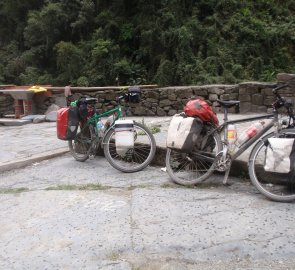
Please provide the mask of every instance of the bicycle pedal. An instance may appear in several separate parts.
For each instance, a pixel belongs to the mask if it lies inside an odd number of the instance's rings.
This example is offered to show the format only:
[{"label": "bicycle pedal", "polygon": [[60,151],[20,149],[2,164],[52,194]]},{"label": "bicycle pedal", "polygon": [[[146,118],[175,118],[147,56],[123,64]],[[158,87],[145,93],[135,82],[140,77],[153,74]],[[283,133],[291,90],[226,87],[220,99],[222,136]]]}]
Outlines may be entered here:
[{"label": "bicycle pedal", "polygon": [[228,187],[232,185],[232,183],[227,182],[222,184],[225,186]]}]

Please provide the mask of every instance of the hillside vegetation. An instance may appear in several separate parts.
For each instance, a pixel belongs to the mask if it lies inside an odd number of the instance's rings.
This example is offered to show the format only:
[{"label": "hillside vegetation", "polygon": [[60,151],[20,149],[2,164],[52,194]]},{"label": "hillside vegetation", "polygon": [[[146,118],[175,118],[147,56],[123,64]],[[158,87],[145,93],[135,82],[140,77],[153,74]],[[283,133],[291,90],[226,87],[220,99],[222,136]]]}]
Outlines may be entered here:
[{"label": "hillside vegetation", "polygon": [[295,0],[200,0],[196,1],[190,0],[99,0],[95,1],[89,0],[0,0],[0,83],[29,84],[44,84],[63,85],[71,81],[73,85],[92,86],[156,83],[160,85],[180,85],[220,83],[233,83],[246,80],[272,81],[278,72],[295,72]]}]

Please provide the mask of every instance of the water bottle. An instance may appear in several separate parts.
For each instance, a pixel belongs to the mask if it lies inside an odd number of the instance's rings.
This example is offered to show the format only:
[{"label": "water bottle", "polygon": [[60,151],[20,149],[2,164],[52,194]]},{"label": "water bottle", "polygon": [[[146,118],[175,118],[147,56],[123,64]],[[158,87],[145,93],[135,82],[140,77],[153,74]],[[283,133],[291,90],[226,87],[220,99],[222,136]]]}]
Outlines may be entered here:
[{"label": "water bottle", "polygon": [[227,130],[227,140],[229,144],[228,147],[229,145],[229,151],[232,152],[234,151],[235,147],[235,143],[237,140],[237,130],[235,125],[231,124],[229,124]]},{"label": "water bottle", "polygon": [[104,130],[104,125],[102,121],[100,119],[97,123],[96,128],[97,130],[97,134],[101,136],[103,136]]},{"label": "water bottle", "polygon": [[105,126],[105,130],[107,130],[113,122],[114,118],[113,114],[112,116],[111,114],[107,119],[104,125]]},{"label": "water bottle", "polygon": [[249,140],[249,139],[253,137],[264,128],[264,121],[260,121],[253,124],[248,128],[242,132],[242,133],[238,138],[236,142],[236,145],[239,147]]}]

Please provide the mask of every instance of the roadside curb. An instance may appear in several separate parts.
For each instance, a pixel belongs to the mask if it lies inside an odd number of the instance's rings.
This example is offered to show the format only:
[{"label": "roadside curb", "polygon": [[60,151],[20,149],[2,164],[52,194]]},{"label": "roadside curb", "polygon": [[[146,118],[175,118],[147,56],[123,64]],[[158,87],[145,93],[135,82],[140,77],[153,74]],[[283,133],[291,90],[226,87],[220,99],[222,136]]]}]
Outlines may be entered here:
[{"label": "roadside curb", "polygon": [[7,118],[0,118],[0,125],[7,126],[7,127],[20,126],[32,123],[32,121],[30,120],[13,119]]},{"label": "roadside curb", "polygon": [[67,147],[55,150],[36,155],[26,158],[15,161],[7,162],[9,163],[0,164],[0,173],[3,172],[12,170],[17,169],[31,165],[35,162],[39,162],[45,160],[57,157],[69,152],[69,151],[68,147]]},{"label": "roadside curb", "polygon": [[[3,172],[21,168],[31,165],[35,162],[39,162],[45,160],[54,158],[65,154],[69,152],[68,146],[63,148],[59,149],[32,156],[25,159],[21,159],[16,161],[7,162],[9,163],[0,164],[0,173]],[[244,177],[248,175],[248,162],[241,160],[235,160],[232,165],[230,173],[231,176]],[[165,162],[166,154],[166,147],[160,146],[156,146],[156,153],[151,165],[159,166],[164,167],[166,166]],[[103,151],[96,154],[103,157]]]}]

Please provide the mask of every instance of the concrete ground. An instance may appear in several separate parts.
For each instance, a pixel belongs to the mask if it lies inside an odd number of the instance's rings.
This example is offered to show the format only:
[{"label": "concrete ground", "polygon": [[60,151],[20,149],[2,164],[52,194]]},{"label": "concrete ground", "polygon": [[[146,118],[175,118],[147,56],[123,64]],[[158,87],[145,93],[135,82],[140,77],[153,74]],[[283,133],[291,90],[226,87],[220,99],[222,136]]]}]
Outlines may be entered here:
[{"label": "concrete ground", "polygon": [[[187,188],[173,184],[161,166],[150,166],[142,171],[132,174],[124,174],[111,167],[104,158],[99,156],[82,163],[74,160],[67,151],[67,143],[55,138],[55,123],[43,123],[12,127],[0,126],[0,269],[129,269],[265,269],[295,269],[295,211],[294,204],[272,202],[266,199],[253,188],[248,179],[230,177],[231,187],[223,187],[222,182],[222,175],[216,175],[194,188]],[[145,118],[146,123],[161,124],[161,133],[155,135],[158,146],[162,146],[165,141],[165,132],[169,124],[169,118],[155,119]],[[55,152],[55,158],[48,159],[51,152]]]},{"label": "concrete ground", "polygon": [[0,269],[145,269],[294,269],[295,265],[295,209],[293,204],[276,203],[267,200],[252,187],[248,180],[230,177],[231,187],[225,187],[221,184],[222,178],[216,175],[207,182],[195,188],[187,188],[173,184],[166,173],[159,167],[150,166],[144,170],[135,174],[124,174],[111,167],[102,156],[82,163],[75,161],[69,153],[63,156],[33,164],[24,168],[1,173],[0,190]]}]

